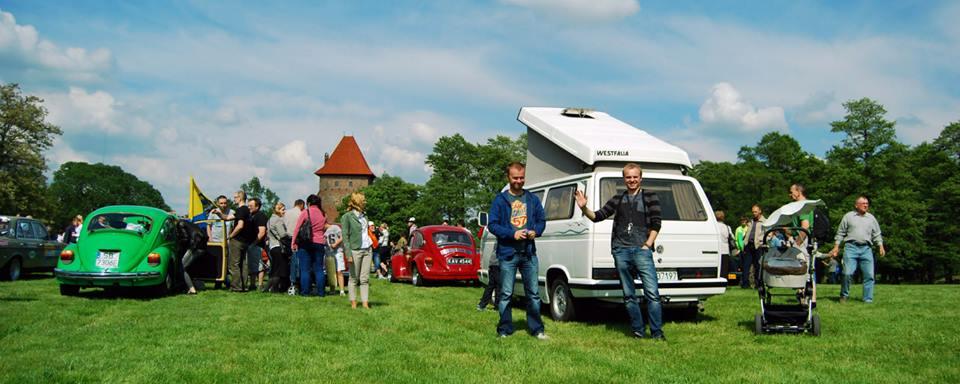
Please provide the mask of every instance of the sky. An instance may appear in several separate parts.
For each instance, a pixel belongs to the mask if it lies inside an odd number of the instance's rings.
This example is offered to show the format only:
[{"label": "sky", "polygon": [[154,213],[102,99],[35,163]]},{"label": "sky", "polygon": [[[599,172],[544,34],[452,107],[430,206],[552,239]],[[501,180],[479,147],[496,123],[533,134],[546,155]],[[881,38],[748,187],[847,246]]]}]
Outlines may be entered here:
[{"label": "sky", "polygon": [[313,175],[344,134],[355,136],[375,174],[389,173],[416,183],[426,182],[431,172],[424,162],[437,138],[458,133],[475,143],[497,135],[517,136],[526,130],[515,118],[522,106],[586,107],[602,111],[689,151],[692,161],[735,161],[738,149],[773,131],[790,134],[809,152],[821,157],[842,139],[828,124],[844,117],[843,102],[868,96],[885,106],[901,141],[913,145],[934,139],[946,125],[960,117],[960,2],[942,1],[647,1],[629,0],[371,1],[90,1],[0,0],[0,83],[19,83],[24,93],[43,97],[49,120],[65,132],[46,154],[51,172],[67,161],[101,162],[118,166],[155,186],[174,210],[185,212],[190,175],[208,196],[228,195],[255,175],[287,202],[317,191],[317,178]]}]

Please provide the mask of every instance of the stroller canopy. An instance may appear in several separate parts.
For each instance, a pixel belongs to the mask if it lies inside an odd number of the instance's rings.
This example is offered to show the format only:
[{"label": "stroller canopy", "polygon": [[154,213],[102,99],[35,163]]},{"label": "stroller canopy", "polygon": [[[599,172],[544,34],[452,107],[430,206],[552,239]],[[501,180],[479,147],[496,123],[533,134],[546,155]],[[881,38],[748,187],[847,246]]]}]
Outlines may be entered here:
[{"label": "stroller canopy", "polygon": [[780,226],[790,225],[795,217],[807,214],[813,211],[818,206],[826,206],[821,200],[804,200],[789,203],[782,206],[776,210],[762,223],[764,230]]}]

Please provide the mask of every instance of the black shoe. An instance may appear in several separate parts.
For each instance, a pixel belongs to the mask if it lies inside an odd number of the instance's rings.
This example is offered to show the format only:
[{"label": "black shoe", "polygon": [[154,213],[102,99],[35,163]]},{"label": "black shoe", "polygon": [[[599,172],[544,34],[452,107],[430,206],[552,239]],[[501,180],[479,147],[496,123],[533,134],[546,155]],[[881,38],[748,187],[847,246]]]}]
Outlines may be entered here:
[{"label": "black shoe", "polygon": [[654,335],[653,334],[652,339],[659,341],[661,341],[666,342],[667,340],[663,334],[661,333],[662,334]]},{"label": "black shoe", "polygon": [[644,333],[645,332],[637,331],[633,331],[631,334],[633,338],[640,339],[645,339],[646,337]]}]

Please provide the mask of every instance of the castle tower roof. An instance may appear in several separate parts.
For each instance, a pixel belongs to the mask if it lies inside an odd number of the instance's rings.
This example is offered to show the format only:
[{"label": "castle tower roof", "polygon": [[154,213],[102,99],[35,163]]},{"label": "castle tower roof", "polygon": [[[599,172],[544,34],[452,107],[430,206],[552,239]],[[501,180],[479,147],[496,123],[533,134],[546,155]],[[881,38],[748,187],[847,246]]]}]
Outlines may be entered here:
[{"label": "castle tower roof", "polygon": [[322,167],[315,171],[316,176],[333,175],[351,175],[375,177],[364,157],[356,141],[353,136],[344,136],[338,144],[331,155],[325,161]]}]

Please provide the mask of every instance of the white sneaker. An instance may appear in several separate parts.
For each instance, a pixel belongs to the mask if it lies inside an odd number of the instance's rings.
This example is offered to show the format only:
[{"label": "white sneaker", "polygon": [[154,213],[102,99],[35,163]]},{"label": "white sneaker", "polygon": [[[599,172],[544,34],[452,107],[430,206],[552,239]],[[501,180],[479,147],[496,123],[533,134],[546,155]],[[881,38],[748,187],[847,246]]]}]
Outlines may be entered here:
[{"label": "white sneaker", "polygon": [[549,336],[542,332],[540,334],[539,332],[536,336],[537,339],[543,341],[549,340],[550,338]]}]

